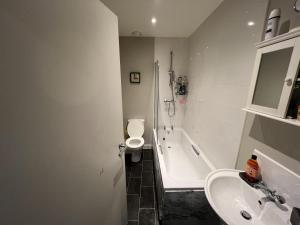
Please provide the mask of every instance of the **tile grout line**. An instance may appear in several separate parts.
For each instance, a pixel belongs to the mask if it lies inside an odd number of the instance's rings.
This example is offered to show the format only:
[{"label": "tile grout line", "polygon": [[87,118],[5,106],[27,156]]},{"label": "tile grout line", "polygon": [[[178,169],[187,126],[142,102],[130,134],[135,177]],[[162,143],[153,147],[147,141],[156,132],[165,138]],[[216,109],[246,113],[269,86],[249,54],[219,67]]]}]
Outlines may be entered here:
[{"label": "tile grout line", "polygon": [[138,218],[138,225],[140,224],[140,212],[141,198],[142,185],[143,175],[142,177],[143,169],[143,150],[142,152],[142,160],[141,167],[142,167],[140,176],[141,176],[140,190],[139,203]]},{"label": "tile grout line", "polygon": [[[141,210],[148,210],[146,209],[153,210],[154,212],[154,224],[152,225],[160,225],[156,223],[158,222],[157,221],[156,214],[157,216],[157,211],[155,207],[156,202],[155,197],[156,192],[154,182],[154,172],[153,159],[151,160],[143,160],[142,158],[141,165],[141,170],[140,177],[131,177],[131,175],[130,174],[129,181],[133,180],[130,178],[140,178],[140,193],[138,194],[126,194],[129,195],[134,195],[139,196],[139,201],[138,216],[138,220],[127,220],[129,221],[133,221],[138,223],[138,225],[140,225],[140,214]],[[152,188],[152,194],[154,205],[154,207],[152,208],[141,208],[142,189],[144,187]],[[144,186],[143,183],[143,174],[144,172],[146,173],[150,173],[153,175],[152,178],[152,184],[151,186],[147,185]],[[144,171],[144,161],[151,161],[152,163],[152,170],[146,170]],[[127,191],[129,188],[130,183],[128,183]],[[132,170],[132,168],[130,169]],[[131,172],[132,175],[132,171]],[[153,158],[153,155],[152,156]]]},{"label": "tile grout line", "polygon": [[[154,211],[154,225],[156,225],[156,211],[155,207],[156,201],[155,197],[156,193],[155,194],[154,179],[154,167],[153,163],[154,165],[154,160],[153,160],[152,161],[152,171],[153,175],[152,180],[152,184],[153,190],[152,188],[153,192],[153,197]],[[153,152],[152,153],[152,159],[153,159]]]},{"label": "tile grout line", "polygon": [[[156,225],[156,217],[155,202],[155,196],[154,198],[155,192],[153,182],[154,176],[152,179],[152,186],[142,186],[145,187],[151,187],[152,189],[152,195],[154,206],[154,208],[139,208],[142,209],[150,209],[154,211],[154,225]],[[142,173],[142,178],[143,176],[143,172],[145,172],[150,173],[154,175],[154,168],[152,163],[152,170],[150,170],[144,171],[144,167]],[[143,162],[146,161],[151,161],[153,164],[153,160],[143,160]]]}]

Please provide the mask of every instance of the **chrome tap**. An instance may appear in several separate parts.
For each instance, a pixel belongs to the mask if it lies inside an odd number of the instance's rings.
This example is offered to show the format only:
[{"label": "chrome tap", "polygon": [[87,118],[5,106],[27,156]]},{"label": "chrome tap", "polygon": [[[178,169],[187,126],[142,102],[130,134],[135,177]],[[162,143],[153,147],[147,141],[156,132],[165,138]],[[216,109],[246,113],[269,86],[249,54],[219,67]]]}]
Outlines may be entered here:
[{"label": "chrome tap", "polygon": [[268,188],[266,184],[263,184],[265,183],[261,181],[253,186],[256,189],[258,189],[262,191],[265,195],[265,197],[261,198],[259,201],[260,204],[268,202],[274,202],[276,206],[280,208],[281,210],[286,211],[289,209],[283,205],[286,202],[284,198],[280,195],[276,194],[277,191],[273,190],[273,191]]}]

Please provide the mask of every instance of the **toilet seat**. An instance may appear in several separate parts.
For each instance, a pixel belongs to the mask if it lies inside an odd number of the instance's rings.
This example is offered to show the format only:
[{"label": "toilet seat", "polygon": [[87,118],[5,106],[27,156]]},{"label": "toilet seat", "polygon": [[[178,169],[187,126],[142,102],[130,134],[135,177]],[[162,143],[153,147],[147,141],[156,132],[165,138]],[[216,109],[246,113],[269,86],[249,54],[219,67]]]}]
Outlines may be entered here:
[{"label": "toilet seat", "polygon": [[133,149],[137,149],[141,148],[144,144],[144,139],[141,137],[131,137],[126,140],[126,144],[129,148]]},{"label": "toilet seat", "polygon": [[142,136],[143,136],[144,132],[144,120],[142,119],[129,119],[128,121],[127,128],[127,132],[129,136],[129,137],[126,141],[126,145],[129,151],[127,152],[131,153],[131,162],[133,162],[135,163],[140,161],[141,160],[141,156],[142,150],[144,144],[144,140]]},{"label": "toilet seat", "polygon": [[132,137],[142,137],[144,133],[144,126],[142,121],[140,120],[130,120],[127,126],[127,131],[129,136]]}]

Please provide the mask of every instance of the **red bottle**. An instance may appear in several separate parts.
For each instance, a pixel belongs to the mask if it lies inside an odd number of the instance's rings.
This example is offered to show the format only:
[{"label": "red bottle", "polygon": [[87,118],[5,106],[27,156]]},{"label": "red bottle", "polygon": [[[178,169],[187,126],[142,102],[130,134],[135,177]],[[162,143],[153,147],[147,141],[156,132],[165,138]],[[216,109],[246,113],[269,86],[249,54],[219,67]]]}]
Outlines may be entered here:
[{"label": "red bottle", "polygon": [[259,171],[260,169],[257,161],[257,157],[256,155],[252,155],[251,157],[252,158],[248,160],[246,166],[245,170],[246,174],[246,176],[250,181],[254,182],[258,180],[259,176]]}]

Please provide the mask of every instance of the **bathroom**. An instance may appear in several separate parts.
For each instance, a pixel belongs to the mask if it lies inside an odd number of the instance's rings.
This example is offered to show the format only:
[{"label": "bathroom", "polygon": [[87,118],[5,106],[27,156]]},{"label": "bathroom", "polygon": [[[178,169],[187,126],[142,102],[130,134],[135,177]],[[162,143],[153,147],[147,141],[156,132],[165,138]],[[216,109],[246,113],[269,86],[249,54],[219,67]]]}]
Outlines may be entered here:
[{"label": "bathroom", "polygon": [[[300,224],[300,123],[298,119],[299,94],[300,30],[300,0],[191,0],[152,0],[148,1],[132,0],[64,0],[40,1],[1,0],[0,5],[0,75],[0,98],[1,102],[0,127],[0,225],[76,224],[81,225],[121,225],[268,224]],[[252,171],[259,171],[254,180],[248,179]],[[261,76],[271,69],[272,77]]]}]

